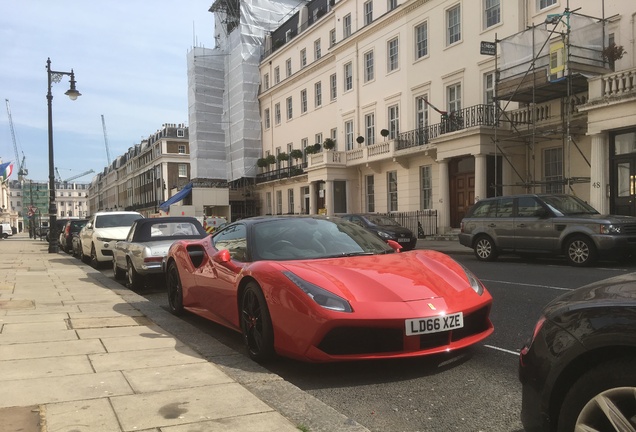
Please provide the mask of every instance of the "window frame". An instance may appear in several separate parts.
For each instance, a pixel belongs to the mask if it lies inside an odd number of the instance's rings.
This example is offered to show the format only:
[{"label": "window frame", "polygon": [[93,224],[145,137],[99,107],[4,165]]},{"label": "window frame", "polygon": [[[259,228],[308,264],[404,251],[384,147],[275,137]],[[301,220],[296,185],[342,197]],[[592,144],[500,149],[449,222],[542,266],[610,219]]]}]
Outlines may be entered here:
[{"label": "window frame", "polygon": [[308,108],[307,91],[306,89],[302,89],[300,93],[301,101],[301,114],[303,114],[307,113]]},{"label": "window frame", "polygon": [[446,10],[446,46],[450,46],[455,44],[461,42],[462,38],[461,24],[461,4],[456,4]]},{"label": "window frame", "polygon": [[387,73],[393,72],[399,69],[399,36],[397,36],[387,41]]},{"label": "window frame", "polygon": [[345,39],[351,36],[352,32],[352,21],[351,12],[343,17],[343,39]]},{"label": "window frame", "polygon": [[363,5],[363,9],[364,23],[365,27],[373,22],[373,0],[368,0]]},{"label": "window frame", "polygon": [[[415,50],[415,59],[417,60],[428,56],[428,21],[424,21],[419,24],[415,26],[414,32],[415,38],[415,42],[414,46]],[[422,31],[419,29],[423,29],[424,36],[422,39]]]},{"label": "window frame", "polygon": [[337,76],[334,72],[334,74],[330,75],[330,100],[334,102],[337,98]]},{"label": "window frame", "polygon": [[397,170],[387,171],[387,208],[388,212],[397,212],[399,208],[398,203],[398,181]]},{"label": "window frame", "polygon": [[[483,20],[483,30],[493,27],[501,23],[501,0],[483,0],[483,7],[484,13]],[[492,19],[493,21],[489,23]]]},{"label": "window frame", "polygon": [[365,141],[367,146],[375,144],[375,113],[371,112],[364,115],[365,134]]},{"label": "window frame", "polygon": [[353,67],[352,62],[348,62],[343,65],[343,70],[344,78],[343,82],[344,86],[344,92],[352,91],[353,87]]},{"label": "window frame", "polygon": [[321,81],[317,81],[319,82],[314,83],[314,97],[315,107],[321,107],[322,105],[322,85]]},{"label": "window frame", "polygon": [[352,119],[344,122],[345,132],[345,149],[346,151],[353,150],[354,148],[353,141],[354,143],[354,122]]},{"label": "window frame", "polygon": [[286,113],[287,117],[286,118],[288,121],[293,119],[293,100],[292,96],[290,96],[286,98]]},{"label": "window frame", "polygon": [[375,51],[371,50],[366,52],[363,56],[364,60],[364,82],[366,83],[374,80],[374,52]]}]

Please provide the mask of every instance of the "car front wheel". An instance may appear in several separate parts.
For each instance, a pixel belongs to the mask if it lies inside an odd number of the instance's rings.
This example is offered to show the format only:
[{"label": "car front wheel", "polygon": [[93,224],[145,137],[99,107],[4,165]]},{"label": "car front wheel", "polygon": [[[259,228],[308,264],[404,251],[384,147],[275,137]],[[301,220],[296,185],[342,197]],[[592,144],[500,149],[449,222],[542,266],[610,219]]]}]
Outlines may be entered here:
[{"label": "car front wheel", "polygon": [[558,423],[558,432],[573,431],[636,431],[636,371],[633,366],[636,358],[627,357],[609,361],[601,364],[584,374],[576,381],[567,394],[561,407]]},{"label": "car front wheel", "polygon": [[167,271],[166,280],[168,299],[168,306],[171,313],[175,315],[180,315],[184,312],[183,301],[182,287],[177,266],[173,261],[169,266]]},{"label": "car front wheel", "polygon": [[130,289],[138,289],[143,287],[144,283],[143,277],[136,271],[130,259],[127,259],[127,267],[128,285]]},{"label": "car front wheel", "polygon": [[254,282],[250,282],[246,287],[241,298],[241,326],[244,342],[249,354],[250,358],[259,363],[263,363],[272,359],[275,353],[274,348],[274,344],[273,329],[271,319],[265,298],[259,286]]},{"label": "car front wheel", "polygon": [[571,265],[579,267],[584,267],[592,265],[596,260],[596,249],[591,239],[584,236],[578,235],[569,239],[566,244],[565,251],[566,258]]},{"label": "car front wheel", "polygon": [[90,257],[84,253],[83,246],[83,244],[80,244],[79,251],[80,260],[83,262],[88,264],[90,261]]},{"label": "car front wheel", "polygon": [[474,246],[474,253],[478,260],[483,261],[494,261],[497,257],[497,253],[495,245],[491,238],[486,236],[481,236],[475,241]]},{"label": "car front wheel", "polygon": [[113,267],[114,275],[115,279],[119,280],[123,278],[125,274],[124,270],[121,269],[117,266],[116,261],[114,255],[113,257]]}]

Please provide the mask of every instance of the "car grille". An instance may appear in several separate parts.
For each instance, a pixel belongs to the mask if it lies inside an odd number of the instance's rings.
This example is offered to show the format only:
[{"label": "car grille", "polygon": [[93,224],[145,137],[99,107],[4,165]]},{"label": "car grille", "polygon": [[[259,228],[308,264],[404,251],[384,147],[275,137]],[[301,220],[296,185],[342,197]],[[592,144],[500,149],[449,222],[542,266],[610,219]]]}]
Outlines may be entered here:
[{"label": "car grille", "polygon": [[[345,327],[339,327],[331,330],[317,347],[328,355],[341,355],[374,354],[404,351],[404,342],[405,336],[403,328]],[[453,331],[434,333],[419,336],[419,349],[423,350],[446,346],[453,342],[487,331],[490,325],[488,319],[489,305],[469,314],[464,316],[464,327]]]},{"label": "car grille", "polygon": [[112,250],[106,249],[102,249],[102,255],[107,256],[112,256],[113,254]]},{"label": "car grille", "polygon": [[624,234],[631,235],[635,235],[636,233],[636,224],[632,224],[628,225],[623,225],[623,230]]}]

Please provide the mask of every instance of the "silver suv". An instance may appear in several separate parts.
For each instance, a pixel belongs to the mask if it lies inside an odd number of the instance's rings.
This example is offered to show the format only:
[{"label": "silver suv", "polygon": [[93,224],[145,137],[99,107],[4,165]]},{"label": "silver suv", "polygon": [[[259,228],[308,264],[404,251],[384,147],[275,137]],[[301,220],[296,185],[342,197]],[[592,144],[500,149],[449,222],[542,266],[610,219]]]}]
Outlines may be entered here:
[{"label": "silver suv", "polygon": [[480,201],[473,205],[461,223],[461,231],[458,238],[462,245],[473,248],[477,259],[484,261],[494,261],[499,254],[510,253],[521,255],[541,254],[564,255],[572,266],[590,266],[600,257],[621,259],[627,257],[636,250],[636,216],[601,215],[594,208],[575,196],[563,194],[529,194],[488,198]]}]

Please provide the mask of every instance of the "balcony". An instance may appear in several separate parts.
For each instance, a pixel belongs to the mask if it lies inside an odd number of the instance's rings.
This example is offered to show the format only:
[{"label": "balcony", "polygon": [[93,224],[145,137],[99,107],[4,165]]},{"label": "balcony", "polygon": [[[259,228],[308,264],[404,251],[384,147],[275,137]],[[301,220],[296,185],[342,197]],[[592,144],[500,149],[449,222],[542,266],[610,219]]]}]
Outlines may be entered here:
[{"label": "balcony", "polygon": [[257,174],[256,179],[256,184],[280,180],[300,176],[306,174],[305,168],[307,167],[307,163],[301,163],[299,164],[293,165],[286,167],[282,167],[278,169],[272,170]]}]

